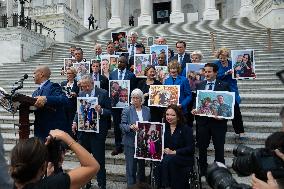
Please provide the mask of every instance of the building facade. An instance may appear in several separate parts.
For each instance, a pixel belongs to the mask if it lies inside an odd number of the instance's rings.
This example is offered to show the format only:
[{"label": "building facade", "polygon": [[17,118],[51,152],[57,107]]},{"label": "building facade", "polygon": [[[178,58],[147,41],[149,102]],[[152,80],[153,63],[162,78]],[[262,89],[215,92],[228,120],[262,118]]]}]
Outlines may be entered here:
[{"label": "building facade", "polygon": [[[57,35],[57,40],[62,41],[69,41],[75,36],[85,31],[88,26],[88,17],[92,14],[97,22],[98,28],[113,28],[129,25],[129,18],[133,16],[134,25],[144,25],[168,23],[190,22],[194,21],[223,19],[241,17],[247,17],[271,28],[284,28],[284,0],[33,0],[29,3],[25,3],[25,15],[42,22],[46,26],[56,31]],[[7,14],[8,16],[16,12],[20,12],[19,0],[15,2],[14,0],[0,0],[1,4],[0,9],[0,15]]]}]

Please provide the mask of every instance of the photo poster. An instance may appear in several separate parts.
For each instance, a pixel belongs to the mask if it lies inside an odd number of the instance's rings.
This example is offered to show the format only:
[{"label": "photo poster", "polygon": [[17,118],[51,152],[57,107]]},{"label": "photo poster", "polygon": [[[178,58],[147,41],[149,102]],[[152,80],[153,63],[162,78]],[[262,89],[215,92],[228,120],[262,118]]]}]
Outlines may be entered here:
[{"label": "photo poster", "polygon": [[73,67],[73,64],[76,63],[76,60],[71,58],[64,58],[64,66],[63,64],[64,69],[64,73],[66,73],[67,68]]},{"label": "photo poster", "polygon": [[111,99],[111,102],[112,108],[122,108],[127,107],[129,106],[130,94],[130,80],[110,80],[109,83],[109,95]]},{"label": "photo poster", "polygon": [[154,37],[152,36],[148,36],[147,39],[147,46],[149,47],[154,45]]},{"label": "photo poster", "polygon": [[175,104],[178,105],[179,103],[180,90],[180,86],[178,85],[150,85],[149,92],[149,98],[148,105],[151,106],[162,107],[166,107],[171,104]]},{"label": "photo poster", "polygon": [[152,45],[154,46],[150,46],[150,52],[152,56],[152,65],[155,66],[159,66],[158,59],[159,55],[163,53],[165,54],[165,65],[162,66],[167,66],[168,64],[168,45]]},{"label": "photo poster", "polygon": [[190,84],[190,88],[192,92],[195,92],[196,90],[196,85],[198,84],[205,79],[205,72],[204,67],[206,63],[186,63],[186,76],[188,79]]},{"label": "photo poster", "polygon": [[127,52],[128,50],[127,32],[125,31],[122,31],[118,32],[111,32],[111,37],[112,41],[116,47],[118,44],[118,50],[115,51],[120,52]]},{"label": "photo poster", "polygon": [[248,50],[232,50],[231,53],[232,67],[233,73],[232,75],[233,79],[254,79],[256,78],[255,67],[255,61],[254,50],[250,49],[246,49]]},{"label": "photo poster", "polygon": [[144,76],[144,71],[147,66],[150,65],[151,65],[151,54],[135,54],[134,57],[134,74],[135,74],[137,78],[146,78],[145,74]]},{"label": "photo poster", "polygon": [[109,55],[101,55],[101,75],[105,76],[105,77],[109,78],[110,70],[110,61],[109,57],[110,59]]},{"label": "photo poster", "polygon": [[78,131],[88,132],[92,132],[99,133],[99,116],[98,112],[95,111],[95,106],[98,105],[98,98],[96,97],[77,97],[77,102],[78,122]]},{"label": "photo poster", "polygon": [[162,83],[163,85],[164,83],[164,82],[169,76],[168,67],[166,66],[155,66],[156,72],[156,79]]},{"label": "photo poster", "polygon": [[162,161],[163,157],[164,141],[165,123],[153,122],[141,122],[137,121],[136,124],[138,127],[138,131],[136,132],[135,139],[135,151],[134,158],[147,160],[154,161]]},{"label": "photo poster", "polygon": [[[101,58],[101,65],[102,73],[104,72],[102,71],[107,71],[107,68],[109,68],[109,73],[110,73],[115,70],[117,69],[118,65],[118,61],[119,55],[102,55]],[[107,65],[108,62],[108,67]],[[103,67],[104,65],[104,69]]]},{"label": "photo poster", "polygon": [[90,74],[90,62],[88,61],[85,62],[75,63],[74,62],[73,66],[76,70],[77,71],[77,75],[76,77],[77,81],[79,81],[83,75],[87,75]]},{"label": "photo poster", "polygon": [[220,91],[204,90],[197,90],[196,107],[197,113],[199,116],[216,117],[226,119],[233,119],[234,117],[235,94],[235,92]]},{"label": "photo poster", "polygon": [[115,56],[116,55],[119,57],[124,56],[127,60],[131,57],[129,57],[129,52],[115,52]]}]

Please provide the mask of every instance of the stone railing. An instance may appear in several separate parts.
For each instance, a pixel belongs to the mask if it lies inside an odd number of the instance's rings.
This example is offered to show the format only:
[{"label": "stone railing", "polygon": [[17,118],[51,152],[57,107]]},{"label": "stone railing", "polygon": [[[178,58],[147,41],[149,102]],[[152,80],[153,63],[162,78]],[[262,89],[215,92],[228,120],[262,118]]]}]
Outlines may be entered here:
[{"label": "stone railing", "polygon": [[284,8],[284,0],[252,0],[252,2],[254,6],[254,10],[256,15],[260,16],[264,14],[269,10],[275,7],[283,6]]}]

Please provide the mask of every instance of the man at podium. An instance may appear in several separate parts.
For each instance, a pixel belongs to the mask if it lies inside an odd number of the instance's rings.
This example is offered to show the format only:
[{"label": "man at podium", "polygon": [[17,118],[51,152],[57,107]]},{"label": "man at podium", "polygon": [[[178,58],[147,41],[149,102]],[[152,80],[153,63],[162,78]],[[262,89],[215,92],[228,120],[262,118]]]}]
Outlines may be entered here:
[{"label": "man at podium", "polygon": [[64,109],[69,107],[69,102],[67,97],[59,84],[51,82],[49,79],[51,75],[51,72],[48,66],[40,66],[35,69],[33,77],[35,84],[39,85],[38,89],[32,93],[32,97],[37,99],[34,105],[37,108],[34,113],[35,114],[34,129],[34,135],[44,141],[48,135],[50,130],[59,129],[64,131],[70,134],[71,132],[71,125],[68,124],[67,115],[66,117]]}]

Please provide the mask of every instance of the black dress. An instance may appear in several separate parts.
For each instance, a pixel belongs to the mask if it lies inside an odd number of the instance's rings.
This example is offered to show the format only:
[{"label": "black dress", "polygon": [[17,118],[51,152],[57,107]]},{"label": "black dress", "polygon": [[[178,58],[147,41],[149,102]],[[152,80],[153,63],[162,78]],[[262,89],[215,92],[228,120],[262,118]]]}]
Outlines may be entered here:
[{"label": "black dress", "polygon": [[[163,114],[165,108],[161,107],[159,107],[149,106],[151,114],[151,121],[154,122],[162,122]],[[138,88],[144,93],[142,94],[148,93],[149,93],[150,84],[149,86],[146,82],[146,79],[142,79],[144,80],[139,81],[137,87]],[[151,85],[161,85],[163,84],[159,81],[155,79],[154,78],[154,83]],[[149,95],[145,99],[144,105],[147,106],[148,106]]]}]

